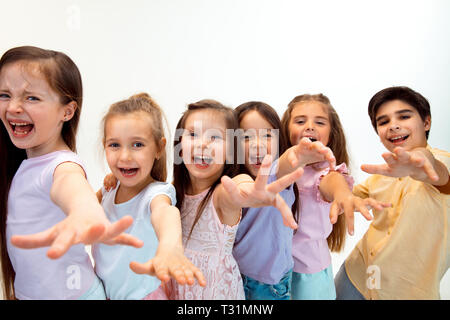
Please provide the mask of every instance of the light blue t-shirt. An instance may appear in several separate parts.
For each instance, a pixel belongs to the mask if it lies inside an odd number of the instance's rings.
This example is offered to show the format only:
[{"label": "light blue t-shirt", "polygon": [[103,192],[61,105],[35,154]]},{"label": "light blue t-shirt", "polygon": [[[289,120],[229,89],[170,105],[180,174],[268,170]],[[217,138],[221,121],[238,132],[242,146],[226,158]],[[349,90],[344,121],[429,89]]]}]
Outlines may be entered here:
[{"label": "light blue t-shirt", "polygon": [[[249,277],[264,283],[273,285],[279,283],[282,278],[289,270],[293,268],[294,263],[292,255],[292,246],[293,230],[283,224],[282,216],[278,209],[272,207],[250,208],[244,209],[242,218],[237,231],[233,251],[233,255],[237,262],[241,273]],[[295,195],[293,189],[293,184],[289,187],[279,193],[290,208],[295,200]],[[277,179],[276,174],[278,170],[278,159],[272,165],[268,181],[269,184]]]},{"label": "light blue t-shirt", "polygon": [[92,251],[95,262],[95,270],[97,274],[103,282],[107,297],[112,300],[136,299],[140,300],[158,288],[160,284],[160,280],[155,277],[147,275],[139,275],[133,272],[129,267],[131,261],[143,263],[154,257],[158,244],[158,240],[154,229],[151,223],[151,214],[150,205],[153,198],[159,195],[166,195],[171,199],[172,205],[176,205],[176,193],[172,184],[160,182],[154,182],[145,187],[140,193],[128,201],[120,204],[115,204],[114,202],[119,185],[114,189],[108,192],[104,189],[102,189],[103,196],[102,201],[102,205],[110,221],[114,222],[127,215],[131,215],[134,220],[133,225],[126,231],[144,242],[143,248],[136,248],[124,245],[115,245],[111,246],[103,244],[95,244]]}]

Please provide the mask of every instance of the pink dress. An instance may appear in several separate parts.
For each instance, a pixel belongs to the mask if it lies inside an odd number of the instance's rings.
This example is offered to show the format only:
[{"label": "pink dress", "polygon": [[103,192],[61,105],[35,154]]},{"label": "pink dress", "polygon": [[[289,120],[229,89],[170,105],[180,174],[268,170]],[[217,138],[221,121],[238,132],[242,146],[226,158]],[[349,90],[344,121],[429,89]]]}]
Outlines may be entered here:
[{"label": "pink dress", "polygon": [[183,286],[178,284],[172,279],[169,293],[168,294],[171,299],[182,300],[245,300],[242,278],[237,263],[232,255],[232,251],[236,233],[239,223],[231,227],[221,223],[213,204],[213,195],[209,200],[200,218],[196,224],[189,240],[187,240],[199,206],[202,200],[206,195],[209,189],[201,193],[193,196],[185,195],[184,201],[181,210],[183,241],[186,257],[190,259],[192,263],[201,270],[206,280],[206,287],[202,287],[196,282],[193,286],[185,285]]}]

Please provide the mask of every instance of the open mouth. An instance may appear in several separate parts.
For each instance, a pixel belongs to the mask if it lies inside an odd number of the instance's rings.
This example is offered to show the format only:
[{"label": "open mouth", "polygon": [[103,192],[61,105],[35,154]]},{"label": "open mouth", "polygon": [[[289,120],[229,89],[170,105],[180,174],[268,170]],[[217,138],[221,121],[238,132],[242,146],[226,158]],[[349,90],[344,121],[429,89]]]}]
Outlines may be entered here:
[{"label": "open mouth", "polygon": [[19,137],[23,137],[27,135],[31,132],[34,127],[34,124],[26,122],[9,122],[10,125],[12,129],[14,136]]},{"label": "open mouth", "polygon": [[402,135],[404,136],[399,136],[392,138],[387,139],[392,143],[394,144],[398,144],[403,142],[410,136],[408,135]]},{"label": "open mouth", "polygon": [[249,161],[251,165],[260,166],[262,163],[265,156],[250,156],[249,159]]},{"label": "open mouth", "polygon": [[197,167],[202,168],[207,168],[213,162],[213,158],[212,157],[204,156],[194,156],[194,163]]},{"label": "open mouth", "polygon": [[132,177],[136,175],[138,170],[138,168],[119,168],[119,169],[121,173],[124,177]]},{"label": "open mouth", "polygon": [[318,141],[318,139],[314,137],[308,136],[304,136],[307,138],[312,142]]}]

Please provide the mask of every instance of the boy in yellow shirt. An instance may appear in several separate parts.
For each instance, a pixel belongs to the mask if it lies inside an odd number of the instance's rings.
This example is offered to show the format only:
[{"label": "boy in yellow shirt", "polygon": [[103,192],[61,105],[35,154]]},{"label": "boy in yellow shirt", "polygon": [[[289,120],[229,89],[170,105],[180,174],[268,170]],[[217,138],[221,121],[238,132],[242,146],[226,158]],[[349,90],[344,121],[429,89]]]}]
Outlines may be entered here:
[{"label": "boy in yellow shirt", "polygon": [[342,266],[335,279],[338,299],[440,299],[439,288],[441,279],[450,266],[450,245],[449,228],[450,214],[449,179],[450,153],[432,148],[427,143],[431,122],[430,106],[427,100],[420,94],[407,87],[392,87],[382,90],[373,96],[369,103],[369,114],[373,126],[383,144],[389,151],[382,155],[386,163],[379,165],[362,165],[361,170],[373,174],[363,183],[354,187],[353,194],[362,198],[370,197],[379,201],[391,203],[392,207],[381,210],[373,209],[374,218],[367,231]]}]

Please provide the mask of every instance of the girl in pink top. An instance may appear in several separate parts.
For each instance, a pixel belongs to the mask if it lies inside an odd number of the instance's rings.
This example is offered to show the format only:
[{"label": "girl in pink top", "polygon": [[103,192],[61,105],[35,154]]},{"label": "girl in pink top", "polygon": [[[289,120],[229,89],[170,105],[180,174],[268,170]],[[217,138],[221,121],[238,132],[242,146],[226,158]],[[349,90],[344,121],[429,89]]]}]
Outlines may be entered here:
[{"label": "girl in pink top", "polygon": [[[339,251],[343,248],[345,237],[345,225],[347,224],[348,232],[353,235],[353,212],[359,210],[368,221],[372,218],[366,206],[379,207],[383,205],[370,198],[364,200],[355,196],[350,192],[353,182],[347,171],[348,157],[344,133],[338,116],[327,97],[322,94],[312,95],[305,94],[294,98],[290,103],[282,118],[282,125],[289,142],[292,147],[280,157],[280,169],[279,176],[294,169],[298,166],[304,166],[304,175],[296,181],[298,189],[297,202],[299,214],[298,220],[299,226],[293,237],[292,252],[294,259],[294,266],[292,280],[292,299],[335,299],[336,295],[331,264],[331,258],[330,251]],[[308,156],[309,150],[321,149],[326,146],[333,152],[336,162],[340,164],[335,168],[326,162],[319,162],[311,163],[311,158],[315,155]]]},{"label": "girl in pink top", "polygon": [[239,164],[235,161],[236,147],[234,130],[239,128],[232,110],[213,100],[203,100],[196,103],[190,104],[177,125],[175,141],[174,182],[177,198],[177,205],[180,209],[182,224],[183,244],[185,248],[185,254],[202,272],[206,280],[206,287],[179,285],[172,281],[168,294],[173,299],[245,299],[241,276],[236,262],[232,255],[232,249],[236,232],[241,216],[241,207],[275,206],[281,213],[286,224],[295,229],[296,225],[290,209],[278,193],[299,178],[303,172],[301,168],[277,181],[267,185],[268,173],[271,163],[270,157],[266,157],[255,181],[247,174],[236,175]]}]

